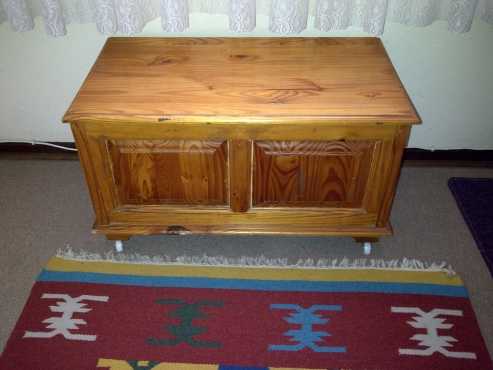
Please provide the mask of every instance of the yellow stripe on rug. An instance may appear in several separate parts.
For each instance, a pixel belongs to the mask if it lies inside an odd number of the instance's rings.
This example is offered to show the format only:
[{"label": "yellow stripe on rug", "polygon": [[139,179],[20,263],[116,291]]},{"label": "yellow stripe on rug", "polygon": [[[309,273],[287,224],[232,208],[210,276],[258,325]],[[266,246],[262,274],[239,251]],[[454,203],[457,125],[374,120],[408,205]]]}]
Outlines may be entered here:
[{"label": "yellow stripe on rug", "polygon": [[463,282],[458,275],[450,275],[444,271],[422,270],[407,270],[368,268],[333,268],[253,267],[247,266],[243,267],[227,266],[203,266],[168,264],[138,264],[108,261],[82,261],[53,257],[48,263],[46,269],[52,271],[72,272],[71,271],[94,273],[145,276],[199,277],[223,279],[268,280],[295,281],[370,281],[400,283],[423,283],[458,286],[462,286]]}]

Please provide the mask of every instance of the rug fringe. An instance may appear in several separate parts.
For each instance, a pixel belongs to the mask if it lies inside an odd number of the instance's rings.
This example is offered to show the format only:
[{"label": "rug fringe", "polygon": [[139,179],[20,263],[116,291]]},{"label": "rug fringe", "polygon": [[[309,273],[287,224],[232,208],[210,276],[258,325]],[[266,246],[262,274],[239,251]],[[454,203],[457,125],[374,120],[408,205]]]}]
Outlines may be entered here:
[{"label": "rug fringe", "polygon": [[56,256],[65,259],[83,261],[117,262],[141,264],[168,265],[184,265],[201,266],[262,267],[336,269],[371,269],[423,271],[440,271],[445,272],[449,275],[454,275],[456,274],[452,267],[445,262],[435,262],[431,263],[422,261],[417,259],[410,259],[406,258],[389,260],[368,258],[350,259],[346,257],[338,259],[311,259],[313,258],[300,259],[294,264],[288,263],[288,258],[269,258],[263,255],[254,257],[244,256],[239,257],[211,256],[205,254],[200,256],[187,256],[185,255],[174,258],[165,255],[153,256],[144,255],[137,253],[128,254],[109,251],[103,254],[88,252],[80,250],[76,252],[69,245],[64,248],[57,251]]}]

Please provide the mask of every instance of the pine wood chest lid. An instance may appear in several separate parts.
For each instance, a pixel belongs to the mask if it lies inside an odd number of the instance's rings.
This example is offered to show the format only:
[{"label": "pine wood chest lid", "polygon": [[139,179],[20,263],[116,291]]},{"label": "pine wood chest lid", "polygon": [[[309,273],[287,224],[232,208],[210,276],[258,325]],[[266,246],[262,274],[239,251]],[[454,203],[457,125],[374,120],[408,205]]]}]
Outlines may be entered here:
[{"label": "pine wood chest lid", "polygon": [[277,122],[288,121],[375,121],[402,124],[419,123],[419,118],[389,59],[379,38],[109,38],[95,63],[63,119],[68,122],[84,119],[143,119],[151,121],[202,121],[219,120],[240,122],[254,120]]}]

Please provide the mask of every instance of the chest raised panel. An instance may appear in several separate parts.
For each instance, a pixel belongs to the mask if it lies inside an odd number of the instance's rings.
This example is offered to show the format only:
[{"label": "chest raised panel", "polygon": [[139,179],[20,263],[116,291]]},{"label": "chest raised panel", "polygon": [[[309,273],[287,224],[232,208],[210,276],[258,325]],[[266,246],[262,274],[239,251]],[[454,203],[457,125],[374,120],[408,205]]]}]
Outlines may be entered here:
[{"label": "chest raised panel", "polygon": [[254,143],[255,149],[253,191],[253,205],[258,207],[269,206],[312,207],[332,207],[361,208],[366,187],[374,148],[377,142],[373,141],[260,141]]},{"label": "chest raised panel", "polygon": [[199,140],[130,140],[109,140],[107,143],[114,181],[120,203],[126,205],[161,204],[216,205],[228,205],[228,153],[226,141]]}]

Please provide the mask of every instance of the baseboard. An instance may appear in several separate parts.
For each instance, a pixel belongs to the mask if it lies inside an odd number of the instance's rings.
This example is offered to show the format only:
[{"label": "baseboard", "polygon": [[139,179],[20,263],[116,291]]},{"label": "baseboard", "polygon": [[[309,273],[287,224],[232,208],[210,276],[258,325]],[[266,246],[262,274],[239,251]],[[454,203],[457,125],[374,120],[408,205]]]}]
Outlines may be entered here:
[{"label": "baseboard", "polygon": [[[18,160],[26,159],[61,160],[78,160],[77,152],[64,150],[62,149],[44,145],[35,145],[28,143],[22,143],[10,142],[8,143],[0,143],[0,159],[7,159]],[[53,144],[73,149],[75,149],[75,142],[51,142],[48,144]]]},{"label": "baseboard", "polygon": [[[35,145],[28,143],[24,143],[10,142],[8,143],[0,143],[0,152],[6,152],[27,153],[25,152],[34,153],[55,153],[66,152],[62,149],[44,145]],[[69,148],[75,149],[75,142],[48,142],[48,144],[52,144]]]},{"label": "baseboard", "polygon": [[[493,167],[493,150],[477,150],[463,149],[441,150],[430,150],[415,148],[406,148],[404,155],[404,165],[413,166],[431,166],[456,166]],[[60,159],[77,159],[77,152],[69,152],[62,149],[41,145],[34,145],[27,143],[0,143],[0,157],[19,158]],[[50,143],[69,148],[75,148],[74,142],[52,142]]]},{"label": "baseboard", "polygon": [[438,161],[442,160],[447,161],[493,161],[493,150],[478,150],[462,149],[440,150],[429,150],[414,148],[406,148],[404,155],[404,160],[425,160]]},{"label": "baseboard", "polygon": [[405,166],[430,166],[463,167],[493,167],[493,150],[480,150],[462,149],[440,150],[429,150],[414,148],[406,148],[403,158]]}]

